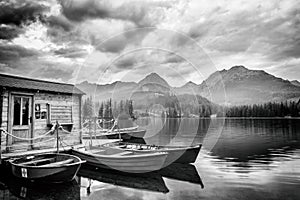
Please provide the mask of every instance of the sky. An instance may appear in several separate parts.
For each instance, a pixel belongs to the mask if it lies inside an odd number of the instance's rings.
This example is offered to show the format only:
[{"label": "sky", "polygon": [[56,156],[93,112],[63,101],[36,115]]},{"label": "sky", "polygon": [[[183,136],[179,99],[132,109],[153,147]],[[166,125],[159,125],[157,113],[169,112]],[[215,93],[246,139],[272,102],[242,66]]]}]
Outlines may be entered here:
[{"label": "sky", "polygon": [[284,79],[295,80],[300,80],[300,3],[296,0],[253,0],[249,1],[237,0],[168,0],[164,1],[152,0],[139,1],[127,0],[38,0],[0,0],[0,73],[3,73],[76,84],[85,81],[101,84],[111,83],[115,81],[138,81],[150,73],[155,72],[165,78],[171,86],[179,86],[189,81],[199,84],[216,70],[228,69],[236,65],[242,65],[250,69],[262,70]]}]

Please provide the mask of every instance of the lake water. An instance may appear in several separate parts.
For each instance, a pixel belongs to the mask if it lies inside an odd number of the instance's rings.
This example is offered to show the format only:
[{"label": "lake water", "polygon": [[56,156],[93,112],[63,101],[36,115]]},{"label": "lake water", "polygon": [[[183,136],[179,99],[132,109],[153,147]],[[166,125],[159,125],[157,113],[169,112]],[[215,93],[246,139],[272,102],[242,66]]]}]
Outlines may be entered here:
[{"label": "lake water", "polygon": [[203,146],[195,164],[191,165],[172,165],[162,171],[153,173],[136,175],[120,174],[107,170],[96,170],[92,168],[84,168],[80,171],[78,179],[72,183],[62,186],[56,186],[41,188],[19,185],[14,183],[8,189],[1,193],[0,199],[23,197],[27,197],[31,199],[149,199],[224,199],[228,200],[241,199],[272,199],[285,200],[300,199],[300,119],[201,119],[163,120],[159,118],[142,119],[137,122],[140,126],[147,128],[145,142],[151,144],[189,145],[201,142]]}]

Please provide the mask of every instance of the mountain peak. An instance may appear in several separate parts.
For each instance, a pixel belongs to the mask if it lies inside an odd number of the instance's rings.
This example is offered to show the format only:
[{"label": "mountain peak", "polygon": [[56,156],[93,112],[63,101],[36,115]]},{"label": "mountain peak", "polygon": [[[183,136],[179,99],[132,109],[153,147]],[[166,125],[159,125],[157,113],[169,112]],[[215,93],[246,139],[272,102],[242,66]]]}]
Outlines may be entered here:
[{"label": "mountain peak", "polygon": [[187,83],[182,86],[182,87],[187,86],[191,87],[192,86],[197,86],[197,84],[191,81],[188,81]]},{"label": "mountain peak", "polygon": [[299,86],[300,88],[300,82],[298,80],[295,80],[291,81],[292,84],[296,86]]},{"label": "mountain peak", "polygon": [[170,87],[168,83],[160,76],[156,73],[154,72],[150,74],[149,74],[143,79],[141,81],[140,80],[138,84],[140,85],[144,85],[150,83],[152,83],[162,85],[166,87]]},{"label": "mountain peak", "polygon": [[250,70],[245,67],[241,65],[239,65],[231,67],[228,71],[238,71],[236,70],[242,71],[240,70],[244,71],[248,70],[246,71]]}]

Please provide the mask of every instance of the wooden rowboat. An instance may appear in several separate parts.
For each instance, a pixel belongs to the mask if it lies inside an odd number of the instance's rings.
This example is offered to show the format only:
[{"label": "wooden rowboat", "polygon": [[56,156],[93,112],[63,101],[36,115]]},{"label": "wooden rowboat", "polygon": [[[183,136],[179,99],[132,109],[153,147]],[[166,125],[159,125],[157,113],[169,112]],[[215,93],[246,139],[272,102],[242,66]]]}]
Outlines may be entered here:
[{"label": "wooden rowboat", "polygon": [[119,149],[127,151],[129,151],[141,154],[142,153],[168,152],[168,154],[167,158],[165,162],[164,166],[166,166],[172,163],[184,163],[182,164],[194,163],[198,155],[201,148],[202,144],[200,144],[192,146],[162,146],[143,144],[130,143],[122,142],[117,142],[113,143],[109,143],[104,145],[106,147]]},{"label": "wooden rowboat", "polygon": [[162,168],[168,154],[164,152],[146,153],[139,154],[139,153],[115,149],[102,148],[98,147],[93,147],[93,149],[87,150],[84,149],[80,150],[72,150],[72,154],[77,156],[87,161],[87,164],[98,167],[105,168],[113,169],[124,172],[129,173],[143,173],[147,172],[156,171]]},{"label": "wooden rowboat", "polygon": [[51,154],[43,154],[18,158],[12,161],[10,161],[12,173],[16,177],[28,180],[38,181],[45,182],[51,182],[56,183],[70,181],[75,177],[82,163],[85,163],[79,157],[71,155],[65,154],[49,153]]},{"label": "wooden rowboat", "polygon": [[132,138],[142,138],[145,136],[146,130],[136,130],[124,131],[120,131],[114,130],[116,131],[108,132],[103,132],[94,134],[91,136],[89,134],[85,134],[83,135],[83,139],[90,139],[90,137],[92,137],[92,139],[123,139],[128,140]]}]

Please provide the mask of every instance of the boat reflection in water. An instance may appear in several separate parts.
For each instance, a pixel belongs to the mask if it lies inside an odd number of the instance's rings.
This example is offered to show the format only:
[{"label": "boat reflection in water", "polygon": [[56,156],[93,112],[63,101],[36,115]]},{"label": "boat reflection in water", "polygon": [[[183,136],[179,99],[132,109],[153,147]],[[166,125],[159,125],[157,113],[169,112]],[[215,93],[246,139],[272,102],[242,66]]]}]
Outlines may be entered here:
[{"label": "boat reflection in water", "polygon": [[[165,184],[163,178],[159,173],[153,172],[145,173],[131,174],[109,169],[96,168],[91,166],[87,166],[82,167],[78,173],[78,176],[81,176],[81,182],[85,178],[94,180],[115,185],[120,186],[145,190],[166,193],[170,191]],[[92,188],[92,183],[85,187],[87,188],[87,194],[91,193],[93,189]]]},{"label": "boat reflection in water", "polygon": [[204,185],[200,176],[195,166],[191,164],[184,164],[178,163],[174,163],[160,170],[159,173],[160,174],[164,177],[181,181],[190,182],[190,183],[199,184],[203,190],[204,186]]},{"label": "boat reflection in water", "polygon": [[45,199],[45,200],[50,199],[64,200],[69,199],[75,200],[80,198],[80,187],[76,180],[70,182],[58,184],[43,184],[26,181],[23,181],[12,176],[11,176],[4,180],[6,186],[4,190],[1,191],[1,198],[4,199]]},{"label": "boat reflection in water", "polygon": [[121,172],[115,170],[107,169],[97,168],[87,165],[81,168],[78,174],[80,181],[82,189],[82,195],[87,196],[105,196],[109,193],[114,193],[110,195],[114,195],[116,186],[122,186],[120,188],[137,189],[137,191],[165,193],[170,192],[164,181],[164,178],[187,182],[199,185],[202,189],[204,186],[195,166],[191,164],[186,164],[174,163],[163,169],[159,171],[141,174],[133,174]]}]

